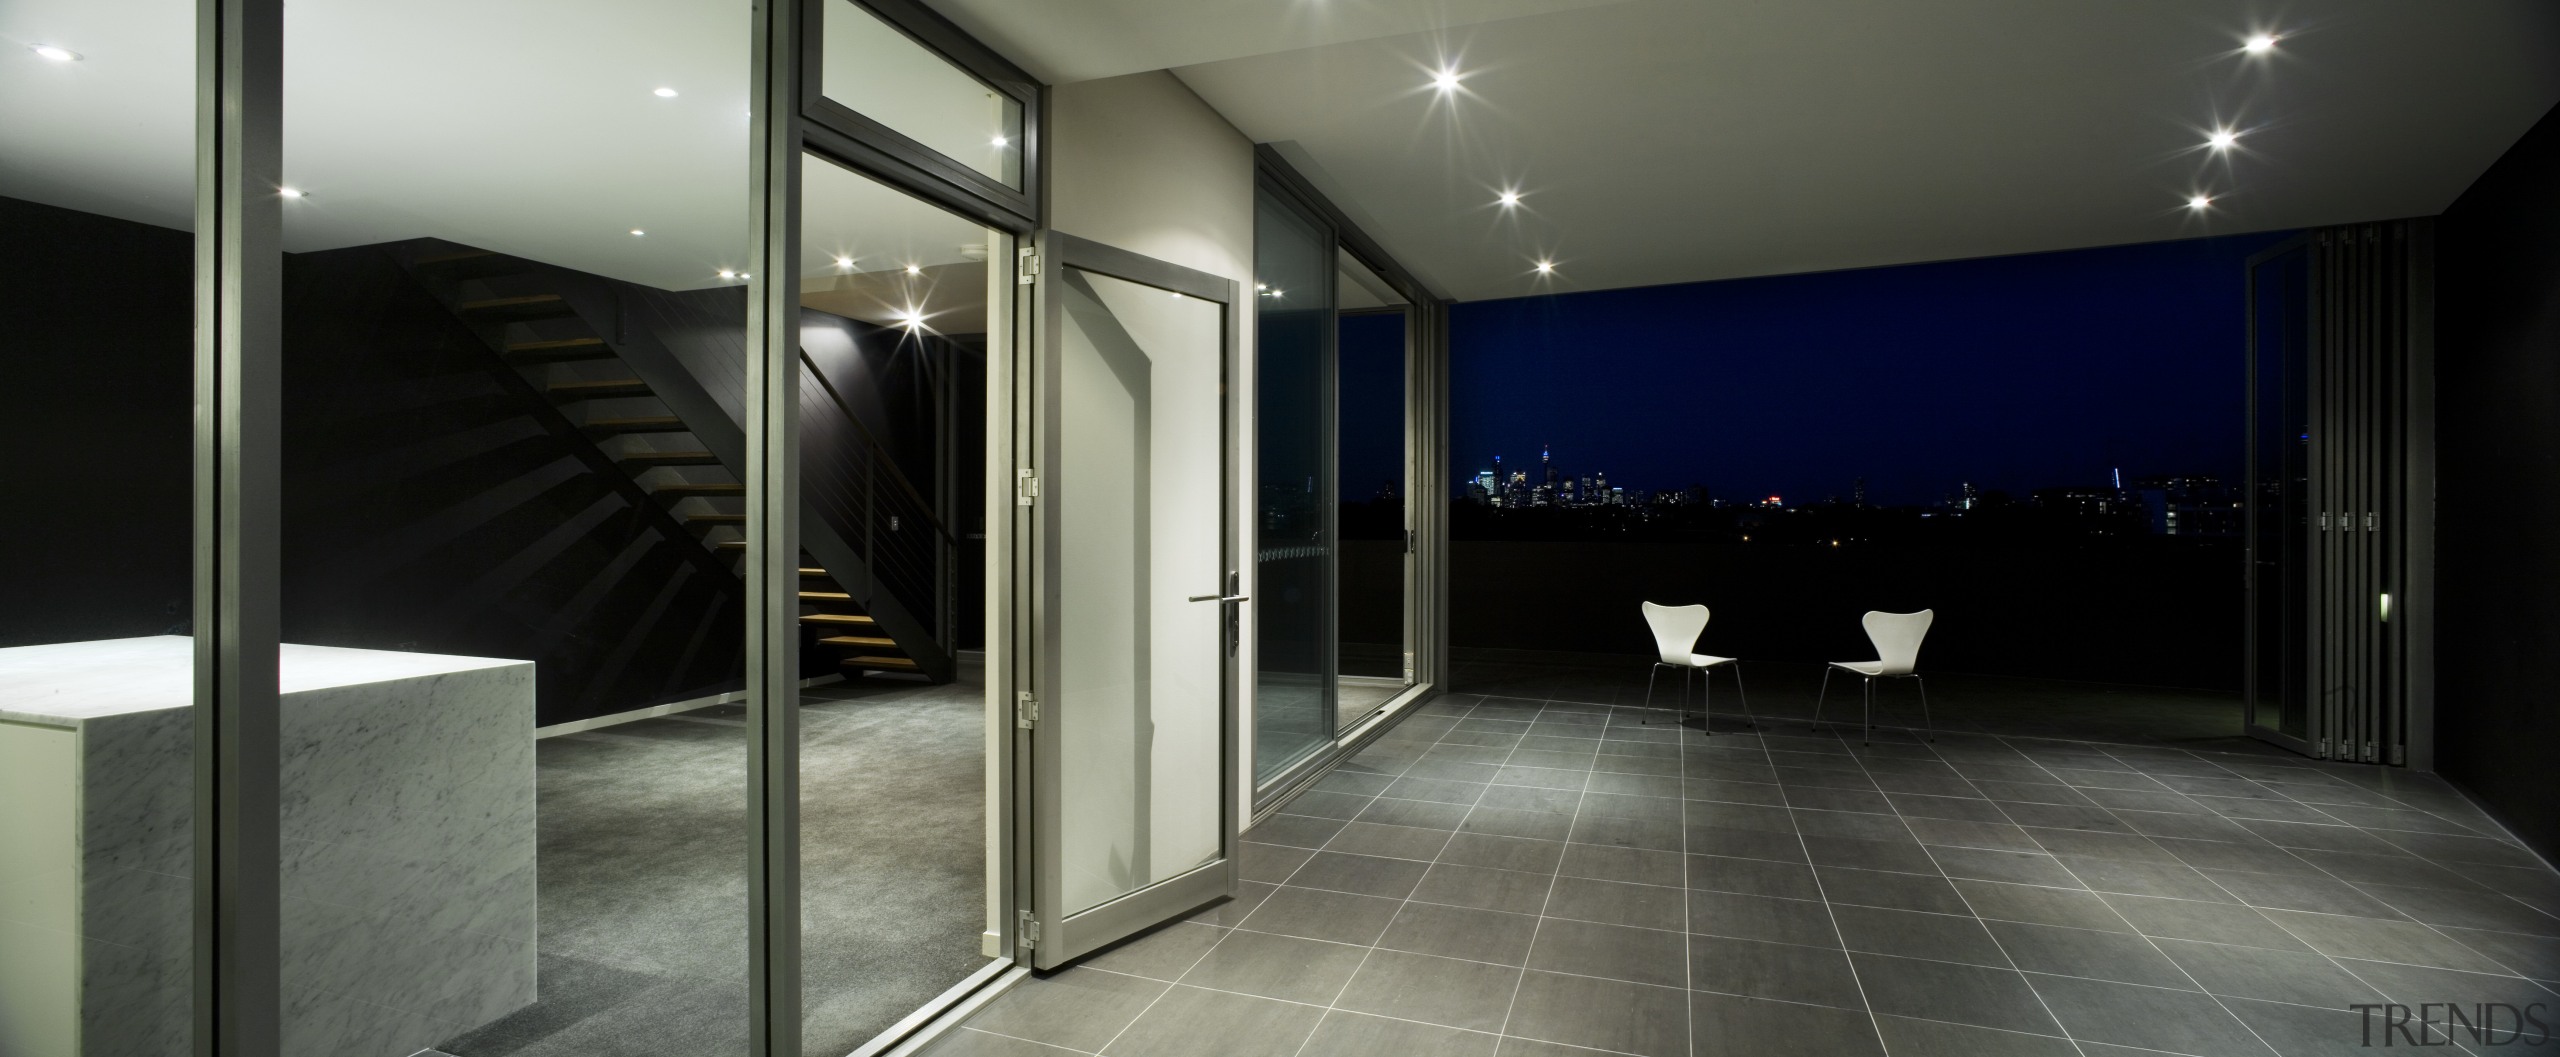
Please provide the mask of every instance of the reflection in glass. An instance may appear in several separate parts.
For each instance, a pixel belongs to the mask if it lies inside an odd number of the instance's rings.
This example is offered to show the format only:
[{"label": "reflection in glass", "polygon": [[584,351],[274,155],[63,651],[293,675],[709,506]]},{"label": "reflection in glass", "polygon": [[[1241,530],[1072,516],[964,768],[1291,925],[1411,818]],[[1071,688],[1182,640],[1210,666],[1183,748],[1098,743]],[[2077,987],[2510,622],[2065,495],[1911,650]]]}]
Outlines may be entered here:
[{"label": "reflection in glass", "polygon": [[425,1048],[461,1057],[610,1052],[728,1055],[746,1050],[746,730],[741,702],[744,347],[748,9],[742,5],[657,5],[635,14],[328,2],[287,5],[284,162],[297,197],[284,201],[284,812],[283,1030],[288,1057],[404,1057]]},{"label": "reflection in glass", "polygon": [[1020,188],[1024,113],[1018,102],[923,46],[852,0],[835,0],[823,7],[823,96],[1010,187]]},{"label": "reflection in glass", "polygon": [[2309,594],[2302,579],[2307,573],[2310,421],[2308,417],[2309,251],[2299,247],[2253,266],[2253,435],[2250,440],[2253,588],[2252,723],[2294,738],[2307,737],[2310,701],[2305,686]]},{"label": "reflection in glass", "polygon": [[1257,782],[1269,779],[1330,741],[1333,733],[1334,499],[1335,495],[1333,342],[1334,248],[1328,233],[1288,202],[1265,190],[1257,195],[1255,245],[1258,436],[1255,722],[1254,752]]},{"label": "reflection in glass", "polygon": [[1064,771],[1059,777],[1061,917],[1077,913],[1215,860],[1221,855],[1223,605],[1191,597],[1220,594],[1226,580],[1222,552],[1224,368],[1221,306],[1070,266],[1056,280],[1063,318],[1054,378],[1057,426],[1066,436],[1044,489],[1063,553],[1056,567],[1059,648],[1055,705]]},{"label": "reflection in glass", "polygon": [[[194,4],[158,3],[143,20],[119,5],[9,4],[6,51],[0,62],[0,277],[0,418],[9,423],[9,485],[21,495],[21,530],[0,553],[0,778],[0,1054],[185,1054],[190,1048],[193,917],[192,531]],[[57,59],[29,49],[36,43],[64,49]]]},{"label": "reflection in glass", "polygon": [[1406,319],[1404,299],[1372,271],[1345,252],[1340,254],[1336,283],[1341,307],[1337,345],[1339,508],[1337,728],[1346,730],[1380,709],[1409,684],[1406,590],[1409,578],[1406,425]]},{"label": "reflection in glass", "polygon": [[[801,757],[804,1043],[809,1054],[847,1054],[988,963],[980,939],[988,929],[988,712],[981,664],[953,661],[953,624],[941,607],[955,591],[956,526],[981,524],[985,466],[954,458],[958,419],[985,403],[985,360],[992,321],[1009,318],[1008,238],[812,155],[803,167],[800,403],[804,618],[812,629],[806,647],[811,673],[844,678],[803,690]],[[957,678],[937,685],[923,673],[949,666]]]}]

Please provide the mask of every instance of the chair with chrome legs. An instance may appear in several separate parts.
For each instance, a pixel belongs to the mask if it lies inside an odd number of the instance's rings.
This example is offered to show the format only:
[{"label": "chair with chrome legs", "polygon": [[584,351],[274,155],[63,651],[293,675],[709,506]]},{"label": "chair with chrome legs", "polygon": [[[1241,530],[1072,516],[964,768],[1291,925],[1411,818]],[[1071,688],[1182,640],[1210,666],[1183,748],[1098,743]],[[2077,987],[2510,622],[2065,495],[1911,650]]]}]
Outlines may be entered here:
[{"label": "chair with chrome legs", "polygon": [[1934,726],[1929,714],[1924,681],[1915,673],[1917,652],[1933,620],[1933,609],[1903,614],[1869,611],[1861,622],[1879,657],[1874,661],[1832,661],[1826,669],[1811,727],[1818,730],[1822,704],[1833,669],[1849,671],[1863,679],[1862,744],[1872,729],[1872,709],[1877,678],[1910,678],[1918,688],[1929,740],[1934,741]]},{"label": "chair with chrome legs", "polygon": [[1711,669],[1725,665],[1732,671],[1748,722],[1751,717],[1737,659],[1696,653],[1695,645],[1709,619],[1709,610],[1705,605],[1667,606],[1649,602],[1643,603],[1643,613],[1657,641],[1658,658],[1650,671],[1645,706],[1649,711],[1652,693],[1661,668],[1672,667],[1682,671],[1680,714],[1685,714],[1689,673],[1697,672],[1705,684],[1702,689],[1702,723],[1708,718],[1711,696]]}]

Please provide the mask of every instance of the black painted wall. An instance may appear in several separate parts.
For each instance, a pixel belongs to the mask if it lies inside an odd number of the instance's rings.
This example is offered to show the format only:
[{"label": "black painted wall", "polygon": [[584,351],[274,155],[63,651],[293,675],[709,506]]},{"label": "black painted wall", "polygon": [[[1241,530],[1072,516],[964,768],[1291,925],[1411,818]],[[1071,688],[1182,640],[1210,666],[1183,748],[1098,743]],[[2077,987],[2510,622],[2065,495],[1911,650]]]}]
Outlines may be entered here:
[{"label": "black painted wall", "polygon": [[190,616],[192,235],[182,232],[0,197],[0,341],[0,434],[7,437],[4,472],[11,510],[0,522],[0,647],[185,632]]},{"label": "black painted wall", "polygon": [[2440,220],[2438,252],[2437,770],[2477,796],[2521,837],[2549,858],[2560,858],[2560,688],[2551,667],[2560,660],[2560,109],[2547,115],[2449,208]]},{"label": "black painted wall", "polygon": [[743,587],[735,577],[709,575],[692,558],[696,543],[662,535],[617,491],[536,418],[536,408],[505,386],[497,357],[380,247],[288,255],[285,270],[284,634],[288,642],[530,659],[537,663],[537,722],[549,725],[735,689],[742,678]]}]

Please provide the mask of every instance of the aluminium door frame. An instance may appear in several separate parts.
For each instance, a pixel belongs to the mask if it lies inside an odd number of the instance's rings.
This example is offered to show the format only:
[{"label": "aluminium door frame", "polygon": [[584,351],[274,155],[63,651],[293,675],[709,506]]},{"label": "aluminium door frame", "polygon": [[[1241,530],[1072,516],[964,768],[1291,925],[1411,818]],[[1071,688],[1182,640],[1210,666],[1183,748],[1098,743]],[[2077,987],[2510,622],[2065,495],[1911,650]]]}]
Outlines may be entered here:
[{"label": "aluminium door frame", "polygon": [[[2305,685],[2305,735],[2297,736],[2283,732],[2283,700],[2267,702],[2260,681],[2260,626],[2259,593],[2267,588],[2259,581],[2258,520],[2261,516],[2259,481],[2261,476],[2256,439],[2260,425],[2258,272],[2261,266],[2296,252],[2309,254],[2313,235],[2307,231],[2251,255],[2244,264],[2244,404],[2246,411],[2244,430],[2244,658],[2243,733],[2307,756],[2313,754],[2312,730],[2320,725],[2316,703],[2309,700]],[[2306,311],[2304,319],[2287,321],[2289,327],[2308,325],[2312,312]],[[2272,708],[2274,722],[2262,722],[2261,716]],[[2305,664],[2295,677],[2308,678],[2309,670]],[[2305,306],[2309,309],[2312,295],[2305,291]],[[2308,400],[2308,378],[2301,382]],[[2305,624],[2306,647],[2311,629]],[[2286,384],[2292,387],[2297,380],[2287,377]],[[2306,368],[2315,356],[2305,355]],[[2281,459],[2274,472],[2282,474]],[[2306,262],[2306,281],[2312,271]]]},{"label": "aluminium door frame", "polygon": [[[1419,703],[1444,692],[1450,675],[1448,593],[1449,576],[1448,505],[1448,300],[1403,267],[1270,143],[1255,146],[1257,188],[1274,187],[1330,234],[1333,246],[1370,269],[1407,301],[1407,382],[1405,423],[1408,474],[1407,521],[1412,543],[1408,558],[1406,644],[1413,656],[1413,680],[1404,690],[1349,729],[1333,726],[1328,745],[1317,748],[1267,780],[1255,777],[1252,799],[1257,820],[1381,734]],[[1258,493],[1258,480],[1247,486]]]},{"label": "aluminium door frame", "polygon": [[1062,841],[1057,769],[1040,766],[1058,754],[1059,726],[1071,704],[1049,697],[1058,683],[1064,615],[1055,608],[1064,555],[1054,488],[1074,485],[1053,480],[1053,457],[1065,441],[1058,405],[1062,306],[1051,290],[1067,266],[1208,301],[1220,305],[1220,553],[1226,594],[1238,580],[1241,543],[1234,506],[1242,468],[1235,380],[1242,366],[1240,283],[1051,229],[1040,231],[1024,262],[1034,325],[1027,328],[1031,353],[1017,362],[1015,449],[1018,459],[1015,547],[1016,611],[1019,716],[1014,733],[1015,905],[1013,951],[1026,968],[1053,969],[1099,947],[1234,893],[1237,877],[1239,779],[1243,774],[1241,724],[1240,601],[1225,603],[1220,669],[1219,858],[1071,915],[1058,912],[1062,879],[1055,867]]}]

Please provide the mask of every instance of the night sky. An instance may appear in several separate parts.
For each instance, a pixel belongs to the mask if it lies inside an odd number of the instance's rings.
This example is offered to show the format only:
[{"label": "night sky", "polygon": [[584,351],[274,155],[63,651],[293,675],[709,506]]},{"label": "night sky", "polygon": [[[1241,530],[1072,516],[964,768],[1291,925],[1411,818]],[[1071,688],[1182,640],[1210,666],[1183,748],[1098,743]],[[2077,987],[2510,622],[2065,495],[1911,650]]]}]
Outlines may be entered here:
[{"label": "night sky", "polygon": [[[2235,480],[2241,472],[2244,260],[2289,232],[1861,270],[1463,303],[1451,308],[1452,471],[1463,480],[1503,455],[1505,470],[1535,470],[1541,444],[1552,444],[1558,468],[1574,477],[1605,471],[1612,485],[1653,490],[1704,483],[1724,500],[1783,495],[1790,504],[1850,495],[1854,478],[1865,476],[1870,503],[1931,503],[1970,481],[1983,490],[2102,484],[2119,465],[2126,477],[2201,472]],[[1344,466],[1376,458],[1346,434]]]}]

